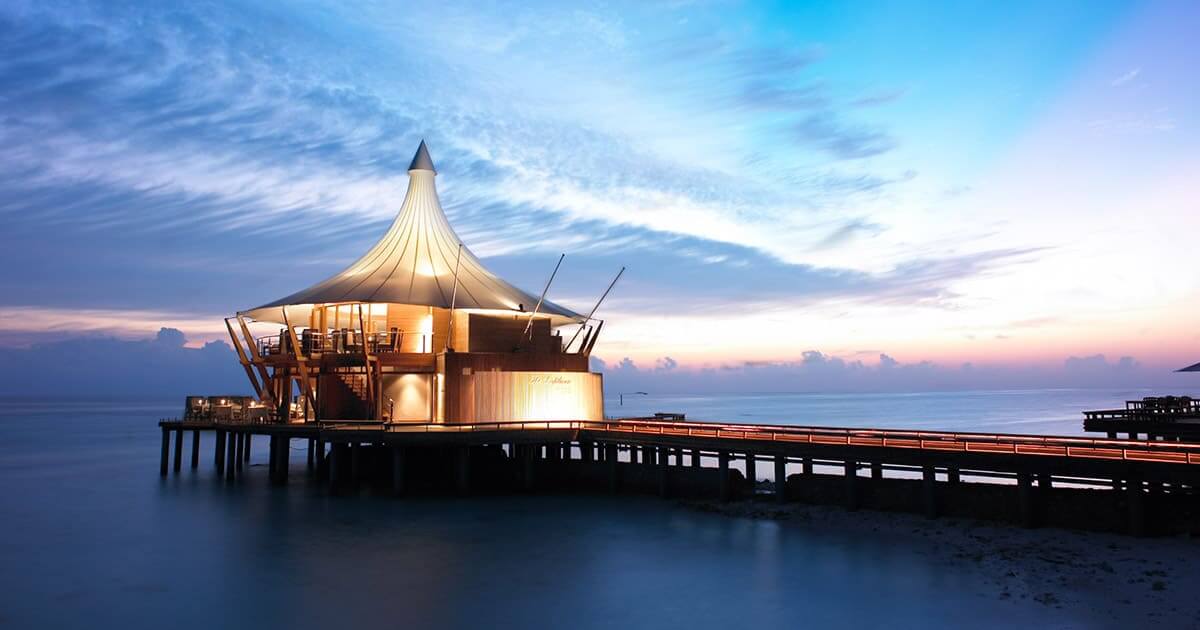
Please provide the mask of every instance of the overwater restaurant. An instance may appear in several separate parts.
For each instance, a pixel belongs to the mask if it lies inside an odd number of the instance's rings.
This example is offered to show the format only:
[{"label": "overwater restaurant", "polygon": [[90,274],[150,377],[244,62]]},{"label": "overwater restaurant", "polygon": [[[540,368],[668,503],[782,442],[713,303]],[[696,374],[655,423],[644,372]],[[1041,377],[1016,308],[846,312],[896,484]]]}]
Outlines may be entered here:
[{"label": "overwater restaurant", "polygon": [[[256,395],[279,422],[342,421],[397,423],[455,423],[540,420],[599,420],[603,418],[602,375],[588,371],[588,357],[604,324],[540,297],[525,292],[488,271],[451,228],[434,187],[437,173],[424,141],[410,164],[408,189],[399,213],[383,237],[364,255],[339,274],[288,296],[242,312],[225,321],[235,348]],[[250,333],[264,324],[279,325],[278,333],[256,337]]]}]

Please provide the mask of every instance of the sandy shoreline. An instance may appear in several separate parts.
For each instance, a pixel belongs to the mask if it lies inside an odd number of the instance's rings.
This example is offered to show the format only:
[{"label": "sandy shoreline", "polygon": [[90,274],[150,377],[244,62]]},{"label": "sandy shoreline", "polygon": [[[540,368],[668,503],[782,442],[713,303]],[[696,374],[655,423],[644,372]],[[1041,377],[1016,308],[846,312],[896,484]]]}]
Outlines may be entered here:
[{"label": "sandy shoreline", "polygon": [[1200,628],[1200,540],[1191,537],[1137,538],[1113,534],[1049,529],[1028,529],[989,522],[950,518],[930,519],[917,515],[860,510],[851,512],[839,507],[775,503],[767,498],[737,502],[685,501],[680,503],[693,509],[735,517],[779,521],[781,526],[800,528],[818,533],[850,537],[887,537],[941,563],[980,572],[995,588],[995,597],[1002,600],[1027,600],[1041,606],[1098,613],[1111,620],[1112,626],[1143,627],[1153,624],[1168,628]]}]

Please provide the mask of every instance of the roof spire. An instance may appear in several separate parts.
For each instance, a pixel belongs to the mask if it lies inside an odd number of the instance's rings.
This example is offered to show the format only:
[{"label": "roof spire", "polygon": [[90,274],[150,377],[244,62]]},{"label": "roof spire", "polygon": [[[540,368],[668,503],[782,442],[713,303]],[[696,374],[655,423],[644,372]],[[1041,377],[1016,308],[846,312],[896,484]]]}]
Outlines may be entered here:
[{"label": "roof spire", "polygon": [[436,173],[433,163],[428,151],[425,141],[422,139],[408,170],[427,170]]}]

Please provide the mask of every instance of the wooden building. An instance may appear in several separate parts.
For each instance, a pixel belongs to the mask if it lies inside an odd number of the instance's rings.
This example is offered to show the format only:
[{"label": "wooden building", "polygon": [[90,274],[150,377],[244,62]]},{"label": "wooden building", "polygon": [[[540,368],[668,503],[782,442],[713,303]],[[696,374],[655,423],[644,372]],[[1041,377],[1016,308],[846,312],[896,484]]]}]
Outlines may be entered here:
[{"label": "wooden building", "polygon": [[[452,230],[437,197],[433,162],[423,141],[410,166],[408,191],[396,219],[378,243],[345,270],[309,288],[226,319],[232,341],[255,392],[277,421],[350,421],[396,423],[453,423],[486,421],[563,420],[603,420],[602,376],[588,370],[588,357],[603,324],[517,288],[487,270]],[[279,324],[279,334],[256,337],[251,334],[251,322]]]}]

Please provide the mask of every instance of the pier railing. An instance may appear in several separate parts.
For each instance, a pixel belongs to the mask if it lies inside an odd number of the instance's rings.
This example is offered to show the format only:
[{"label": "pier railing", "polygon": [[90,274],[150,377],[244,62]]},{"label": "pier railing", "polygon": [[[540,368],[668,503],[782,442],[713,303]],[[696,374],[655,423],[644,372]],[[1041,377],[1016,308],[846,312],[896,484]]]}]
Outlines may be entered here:
[{"label": "pier railing", "polygon": [[989,433],[878,429],[695,422],[675,422],[636,418],[605,421],[556,421],[480,422],[465,424],[366,425],[350,423],[319,423],[322,430],[378,430],[409,433],[457,433],[560,430],[584,430],[608,433],[625,433],[791,443],[913,449],[982,453],[1047,456],[1186,464],[1200,464],[1200,444],[1173,442],[1136,441],[1079,437]]}]

